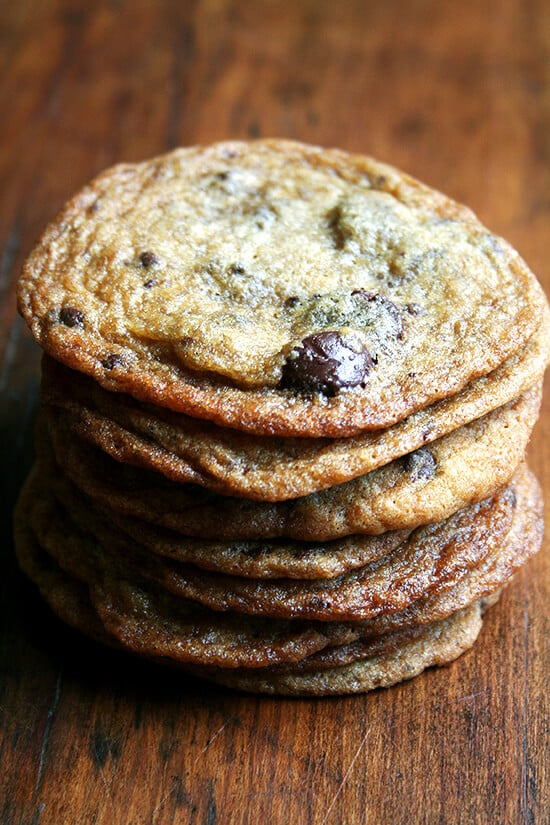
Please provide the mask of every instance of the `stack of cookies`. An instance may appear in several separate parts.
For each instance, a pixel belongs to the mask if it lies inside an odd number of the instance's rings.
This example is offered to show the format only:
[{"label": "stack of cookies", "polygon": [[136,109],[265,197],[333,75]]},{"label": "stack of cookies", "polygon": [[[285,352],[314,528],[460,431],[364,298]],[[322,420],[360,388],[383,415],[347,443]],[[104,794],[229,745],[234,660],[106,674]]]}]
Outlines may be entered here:
[{"label": "stack of cookies", "polygon": [[545,298],[534,276],[511,246],[485,229],[468,210],[389,166],[364,158],[281,140],[182,149],[143,164],[118,166],[102,174],[72,199],[47,229],[25,266],[19,284],[19,308],[45,353],[36,463],[20,496],[15,519],[17,553],[21,565],[59,617],[97,639],[226,685],[259,692],[306,695],[360,692],[395,683],[458,657],[476,641],[483,612],[542,541],[542,506],[538,484],[524,463],[525,448],[539,412],[542,376],[550,353],[550,322]]}]

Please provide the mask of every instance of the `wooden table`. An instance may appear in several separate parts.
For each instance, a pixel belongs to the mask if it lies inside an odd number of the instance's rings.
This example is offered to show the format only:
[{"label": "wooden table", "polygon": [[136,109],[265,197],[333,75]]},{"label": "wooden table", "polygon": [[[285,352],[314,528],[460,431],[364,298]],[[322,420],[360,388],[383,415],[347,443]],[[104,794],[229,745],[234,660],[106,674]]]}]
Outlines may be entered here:
[{"label": "wooden table", "polygon": [[[522,572],[488,616],[478,646],[451,667],[428,672],[408,684],[362,697],[309,701],[265,699],[226,692],[105,652],[54,621],[16,568],[11,547],[11,509],[32,455],[32,422],[37,402],[39,351],[14,310],[14,279],[40,230],[73,191],[102,168],[116,161],[142,159],[174,146],[231,137],[284,136],[366,152],[402,167],[467,204],[491,227],[515,244],[548,288],[550,214],[550,5],[544,0],[463,0],[462,4],[420,0],[311,0],[238,2],[229,0],[95,0],[2,0],[0,16],[1,67],[0,202],[0,357],[2,476],[2,574],[0,578],[0,825],[131,824],[332,823],[547,823],[549,815],[549,731],[548,712],[550,560],[544,552]],[[530,448],[531,464],[547,488],[550,484],[550,396],[549,392]]]}]

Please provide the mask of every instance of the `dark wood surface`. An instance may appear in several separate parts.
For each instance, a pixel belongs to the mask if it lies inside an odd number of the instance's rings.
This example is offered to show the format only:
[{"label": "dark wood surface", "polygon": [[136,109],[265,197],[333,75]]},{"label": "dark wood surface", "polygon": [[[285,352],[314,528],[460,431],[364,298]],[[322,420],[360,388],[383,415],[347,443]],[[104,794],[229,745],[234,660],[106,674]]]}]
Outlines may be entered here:
[{"label": "dark wood surface", "polygon": [[[42,227],[73,191],[99,170],[116,161],[142,159],[172,147],[230,137],[283,136],[370,153],[403,168],[471,206],[485,222],[516,245],[545,285],[550,288],[550,4],[544,0],[465,0],[461,4],[431,0],[311,0],[235,2],[228,0],[95,0],[1,0],[0,9],[0,365],[2,463],[0,613],[0,825],[223,823],[343,823],[549,823],[549,645],[550,561],[544,552],[522,572],[487,618],[477,647],[451,667],[428,672],[408,684],[362,697],[313,701],[268,699],[228,693],[99,649],[55,621],[17,570],[11,545],[11,509],[32,455],[32,423],[37,401],[39,351],[14,310],[14,284],[19,268]],[[530,449],[531,463],[546,488],[550,485],[550,396],[549,392]]]}]

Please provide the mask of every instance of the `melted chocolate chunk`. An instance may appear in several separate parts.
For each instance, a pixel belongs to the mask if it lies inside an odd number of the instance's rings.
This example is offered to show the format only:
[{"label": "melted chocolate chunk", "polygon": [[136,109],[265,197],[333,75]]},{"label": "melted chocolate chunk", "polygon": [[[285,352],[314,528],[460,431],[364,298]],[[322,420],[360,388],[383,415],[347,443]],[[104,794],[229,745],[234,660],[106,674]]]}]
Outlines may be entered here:
[{"label": "melted chocolate chunk", "polygon": [[411,481],[415,482],[419,480],[428,480],[434,477],[436,466],[436,461],[433,455],[427,447],[422,447],[417,450],[403,457],[402,461],[404,470],[409,474]]},{"label": "melted chocolate chunk", "polygon": [[299,303],[299,298],[296,296],[289,296],[285,301],[285,307],[291,308],[295,306]]},{"label": "melted chocolate chunk", "polygon": [[160,261],[158,257],[154,252],[150,251],[144,251],[140,256],[140,262],[144,268],[148,268],[159,263]]},{"label": "melted chocolate chunk", "polygon": [[352,291],[352,295],[356,295],[360,296],[377,311],[384,314],[388,318],[393,329],[392,331],[396,338],[402,339],[403,335],[403,322],[401,313],[397,306],[391,301],[378,293],[374,293],[361,289]]},{"label": "melted chocolate chunk", "polygon": [[104,368],[108,370],[112,370],[113,368],[122,364],[122,360],[121,356],[115,353],[110,353],[101,362]]},{"label": "melted chocolate chunk", "polygon": [[336,395],[340,389],[353,387],[363,384],[373,365],[373,360],[368,350],[356,339],[346,339],[337,331],[318,332],[305,338],[300,345],[292,351],[284,366],[280,386],[284,388],[290,388],[303,392],[311,391],[322,393],[328,397]]},{"label": "melted chocolate chunk", "polygon": [[74,307],[64,307],[60,310],[59,319],[61,323],[68,327],[83,327],[85,317],[82,311]]}]

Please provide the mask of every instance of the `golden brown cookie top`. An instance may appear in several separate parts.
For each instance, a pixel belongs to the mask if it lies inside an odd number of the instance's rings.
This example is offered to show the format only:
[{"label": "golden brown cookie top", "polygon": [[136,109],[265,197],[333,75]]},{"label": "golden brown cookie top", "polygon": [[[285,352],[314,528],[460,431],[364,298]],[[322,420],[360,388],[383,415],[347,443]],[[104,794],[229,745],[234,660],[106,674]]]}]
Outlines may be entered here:
[{"label": "golden brown cookie top", "polygon": [[509,245],[486,230],[470,211],[394,169],[370,159],[284,141],[258,141],[182,149],[141,164],[117,166],[99,176],[73,198],[47,230],[25,266],[19,285],[19,307],[41,345],[57,359],[94,376],[103,386],[225,425],[260,433],[344,436],[364,429],[384,427],[441,398],[453,394],[476,376],[486,374],[522,346],[540,323],[544,298],[534,276]]}]

